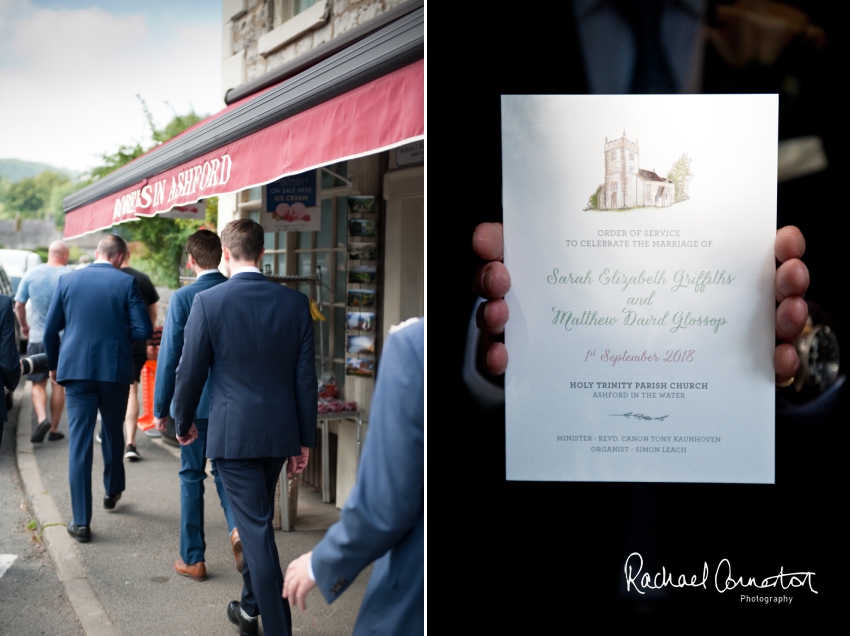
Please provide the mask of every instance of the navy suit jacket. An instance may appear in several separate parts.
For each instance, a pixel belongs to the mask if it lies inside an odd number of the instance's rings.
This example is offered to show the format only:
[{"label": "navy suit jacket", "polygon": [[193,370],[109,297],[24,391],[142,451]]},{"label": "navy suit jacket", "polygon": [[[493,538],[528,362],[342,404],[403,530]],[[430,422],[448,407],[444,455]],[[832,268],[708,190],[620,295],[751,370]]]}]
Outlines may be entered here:
[{"label": "navy suit jacket", "polygon": [[[184,329],[189,317],[195,295],[226,281],[227,277],[216,271],[202,276],[191,284],[176,291],[170,297],[162,335],[157,365],[154,399],[154,416],[163,417],[170,413],[173,417],[174,413],[171,407],[175,388],[175,373],[183,351]],[[209,415],[209,387],[205,385],[197,408],[194,414],[194,419],[207,419]]]},{"label": "navy suit jacket", "polygon": [[[131,352],[131,341],[149,339],[152,334],[152,324],[146,307],[134,278],[106,263],[94,263],[82,269],[67,273],[60,278],[46,317],[43,342],[51,370],[57,369],[57,380],[60,384],[69,380],[87,380],[127,384],[133,384],[133,370]],[[61,340],[59,334],[64,328],[64,335]]]},{"label": "navy suit jacket", "polygon": [[370,422],[355,484],[341,513],[340,521],[332,526],[313,551],[311,563],[318,587],[329,603],[341,595],[363,568],[376,559],[364,599],[355,624],[354,634],[421,635],[424,631],[424,319],[402,328],[387,339],[381,361],[370,413]]},{"label": "navy suit jacket", "polygon": [[[15,318],[13,310],[13,300],[8,296],[0,295],[0,376],[2,376],[2,383],[5,388],[12,391],[17,387],[21,374],[19,354],[15,339]],[[6,402],[4,398],[0,402],[0,423],[7,421]]]},{"label": "navy suit jacket", "polygon": [[177,369],[173,408],[177,436],[184,437],[191,426],[205,384],[209,384],[209,425],[207,439],[207,456],[211,458],[237,459],[299,456],[303,447],[314,447],[316,442],[317,382],[312,320],[307,295],[270,281],[260,273],[239,273],[225,283],[196,294],[185,330],[183,352]]}]

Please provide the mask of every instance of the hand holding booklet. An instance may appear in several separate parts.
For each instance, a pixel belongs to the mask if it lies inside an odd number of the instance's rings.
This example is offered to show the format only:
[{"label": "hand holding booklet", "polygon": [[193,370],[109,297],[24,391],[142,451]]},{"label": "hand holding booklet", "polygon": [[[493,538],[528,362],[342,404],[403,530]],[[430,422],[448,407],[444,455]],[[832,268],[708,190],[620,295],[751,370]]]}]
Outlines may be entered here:
[{"label": "hand holding booklet", "polygon": [[504,259],[512,280],[505,340],[511,356],[506,375],[506,438],[508,480],[706,482],[774,483],[774,391],[777,102],[776,95],[641,96],[502,96]]}]

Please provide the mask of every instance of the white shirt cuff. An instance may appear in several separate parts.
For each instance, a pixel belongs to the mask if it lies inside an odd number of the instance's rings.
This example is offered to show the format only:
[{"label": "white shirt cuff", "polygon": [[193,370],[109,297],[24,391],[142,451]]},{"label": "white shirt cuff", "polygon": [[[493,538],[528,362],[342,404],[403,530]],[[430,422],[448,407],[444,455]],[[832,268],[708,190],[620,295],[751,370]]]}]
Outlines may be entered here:
[{"label": "white shirt cuff", "polygon": [[311,581],[315,583],[316,581],[312,566],[312,554],[311,557],[309,561],[308,562],[308,574]]}]

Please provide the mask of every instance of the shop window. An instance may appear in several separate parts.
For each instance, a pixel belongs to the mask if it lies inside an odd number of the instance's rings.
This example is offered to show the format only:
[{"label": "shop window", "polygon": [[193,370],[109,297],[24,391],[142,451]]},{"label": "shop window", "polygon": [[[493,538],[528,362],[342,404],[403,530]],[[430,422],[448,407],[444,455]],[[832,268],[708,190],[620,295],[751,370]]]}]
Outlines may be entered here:
[{"label": "shop window", "polygon": [[[321,271],[323,284],[320,310],[327,320],[315,322],[314,326],[321,330],[324,341],[324,368],[335,375],[340,386],[344,391],[345,376],[344,372],[345,350],[345,306],[347,241],[347,195],[350,190],[348,184],[337,175],[348,175],[347,162],[341,162],[327,167],[330,172],[320,169],[321,197],[321,226],[318,232],[297,232],[293,275],[315,275],[317,266]],[[317,330],[316,340],[317,372],[321,373],[322,363]]]}]

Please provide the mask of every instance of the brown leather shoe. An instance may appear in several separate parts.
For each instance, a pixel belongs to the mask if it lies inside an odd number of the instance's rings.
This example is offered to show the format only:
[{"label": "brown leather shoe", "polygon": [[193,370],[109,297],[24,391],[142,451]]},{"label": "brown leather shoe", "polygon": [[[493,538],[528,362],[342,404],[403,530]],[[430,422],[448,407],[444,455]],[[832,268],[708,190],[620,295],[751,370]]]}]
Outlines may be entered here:
[{"label": "brown leather shoe", "polygon": [[244,558],[242,544],[237,528],[234,528],[231,534],[231,539],[232,549],[236,562],[237,571],[241,573],[243,569]]},{"label": "brown leather shoe", "polygon": [[178,559],[174,565],[175,571],[182,576],[186,576],[200,582],[206,580],[207,576],[206,575],[205,564],[203,561],[193,564],[187,565],[182,559]]}]

